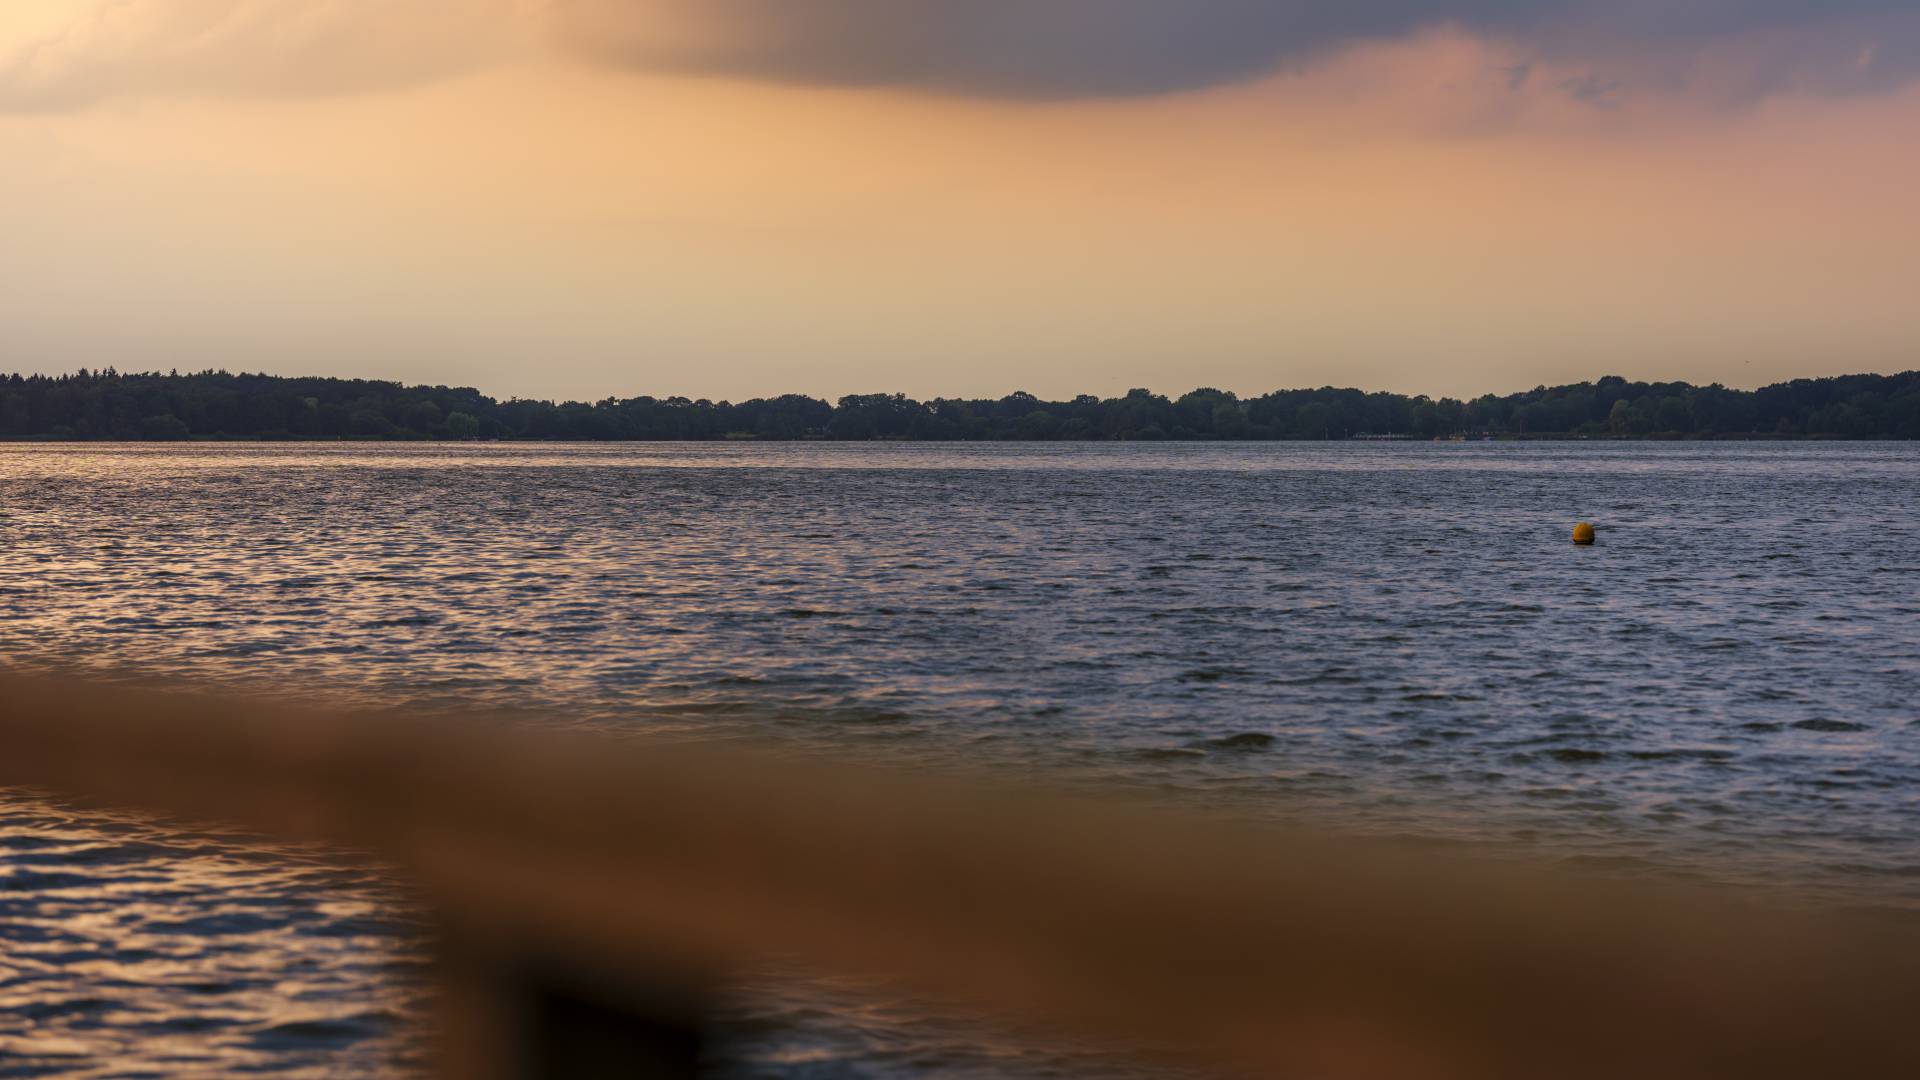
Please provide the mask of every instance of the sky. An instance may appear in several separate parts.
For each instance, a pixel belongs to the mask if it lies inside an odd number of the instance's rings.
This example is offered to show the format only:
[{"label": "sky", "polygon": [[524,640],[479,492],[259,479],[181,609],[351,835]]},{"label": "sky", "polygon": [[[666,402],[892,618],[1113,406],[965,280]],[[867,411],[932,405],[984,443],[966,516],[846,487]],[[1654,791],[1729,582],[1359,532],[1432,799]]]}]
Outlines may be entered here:
[{"label": "sky", "polygon": [[748,396],[900,391],[923,397],[1270,389],[1330,384],[1462,396],[1613,375],[1755,386],[1789,377],[1920,368],[1920,6],[1909,0],[504,0],[5,0],[0,3],[0,370],[222,368],[472,385],[505,397]]}]

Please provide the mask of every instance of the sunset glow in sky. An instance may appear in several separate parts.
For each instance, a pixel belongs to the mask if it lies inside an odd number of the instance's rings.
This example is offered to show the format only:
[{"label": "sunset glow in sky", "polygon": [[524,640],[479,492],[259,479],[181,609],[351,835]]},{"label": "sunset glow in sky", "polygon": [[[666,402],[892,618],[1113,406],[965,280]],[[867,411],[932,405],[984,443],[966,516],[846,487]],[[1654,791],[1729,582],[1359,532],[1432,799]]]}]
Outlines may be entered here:
[{"label": "sunset glow in sky", "polygon": [[1463,395],[1616,374],[1754,385],[1790,376],[1920,367],[1920,7],[1907,0],[1487,0],[1309,3],[1280,0],[4,0],[0,34],[0,370],[224,368],[459,383],[501,394],[746,396],[893,390],[928,396],[1321,385]]}]

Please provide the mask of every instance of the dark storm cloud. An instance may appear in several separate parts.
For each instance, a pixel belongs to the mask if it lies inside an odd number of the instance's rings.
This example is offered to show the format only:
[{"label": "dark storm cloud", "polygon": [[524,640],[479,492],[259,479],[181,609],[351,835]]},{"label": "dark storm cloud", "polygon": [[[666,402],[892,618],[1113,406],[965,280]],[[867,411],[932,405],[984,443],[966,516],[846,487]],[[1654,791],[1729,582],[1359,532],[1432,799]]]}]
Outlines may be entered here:
[{"label": "dark storm cloud", "polygon": [[[972,95],[1035,99],[1153,94],[1238,81],[1353,43],[1393,39],[1434,26],[1450,26],[1505,38],[1554,57],[1579,62],[1624,59],[1647,70],[1683,66],[1702,49],[1756,36],[1786,35],[1756,53],[1755,84],[1791,84],[1831,90],[1865,89],[1902,81],[1919,69],[1920,16],[1915,0],[1367,0],[1331,3],[1294,0],[559,0],[578,17],[582,43],[604,58],[629,64],[828,84],[909,86]],[[661,34],[662,19],[686,32]]]},{"label": "dark storm cloud", "polygon": [[[1920,73],[1920,0],[969,0],[74,0],[63,23],[34,36],[7,37],[0,17],[0,112],[76,108],[117,97],[194,94],[240,97],[290,97],[381,90],[423,83],[539,52],[554,34],[573,49],[621,66],[803,83],[900,87],[950,94],[1029,100],[1150,95],[1231,83],[1312,59],[1346,45],[1394,41],[1432,27],[1452,27],[1503,42],[1515,92],[1557,84],[1572,97],[1595,99],[1594,87],[1705,91],[1724,100],[1745,100],[1782,90],[1841,94],[1901,85]],[[1555,69],[1562,82],[1525,78],[1536,63]]]}]

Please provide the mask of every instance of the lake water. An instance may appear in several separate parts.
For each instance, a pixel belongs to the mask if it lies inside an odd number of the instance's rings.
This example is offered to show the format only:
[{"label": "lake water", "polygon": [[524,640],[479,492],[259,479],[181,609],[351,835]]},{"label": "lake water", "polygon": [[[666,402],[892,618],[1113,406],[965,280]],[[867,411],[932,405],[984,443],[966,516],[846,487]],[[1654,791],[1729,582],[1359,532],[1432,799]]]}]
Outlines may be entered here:
[{"label": "lake water", "polygon": [[[769,738],[884,760],[1036,771],[1230,812],[1440,841],[1486,842],[1624,873],[1797,883],[1847,903],[1920,907],[1920,447],[1904,444],[1545,444],[1040,446],[854,445],[0,447],[0,658],[22,668],[49,660],[355,698],[509,708],[618,731]],[[272,858],[9,798],[0,807],[0,1066],[218,1071],[243,1066],[324,1073],[407,1067],[418,958],[384,884],[304,859]],[[1075,1071],[1074,1059],[992,1049],[903,1003],[824,1006],[768,995],[733,1063],[747,1075],[874,1076]],[[1598,547],[1570,545],[1572,523],[1598,523]]]}]

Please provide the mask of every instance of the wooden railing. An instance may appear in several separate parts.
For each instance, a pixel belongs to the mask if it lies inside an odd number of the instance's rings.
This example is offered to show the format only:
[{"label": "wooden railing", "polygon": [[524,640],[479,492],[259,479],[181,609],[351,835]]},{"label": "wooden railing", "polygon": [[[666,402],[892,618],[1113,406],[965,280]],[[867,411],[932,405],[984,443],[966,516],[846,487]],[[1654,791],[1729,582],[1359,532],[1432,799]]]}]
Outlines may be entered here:
[{"label": "wooden railing", "polygon": [[302,711],[231,699],[0,679],[0,783],[333,845],[401,867],[435,911],[445,949],[440,1065],[447,1077],[691,1075],[708,991],[769,955],[797,956],[828,969],[885,975],[933,993],[977,1000],[1035,1024],[1144,1041],[1230,1075],[1320,1077],[1895,1077],[1920,1075],[1920,934],[1907,924],[1738,897],[1629,886],[1474,860],[1458,861],[1127,806],[738,752],[462,723]]}]

